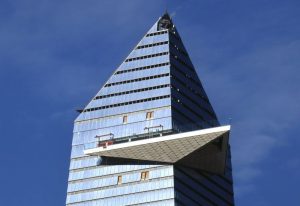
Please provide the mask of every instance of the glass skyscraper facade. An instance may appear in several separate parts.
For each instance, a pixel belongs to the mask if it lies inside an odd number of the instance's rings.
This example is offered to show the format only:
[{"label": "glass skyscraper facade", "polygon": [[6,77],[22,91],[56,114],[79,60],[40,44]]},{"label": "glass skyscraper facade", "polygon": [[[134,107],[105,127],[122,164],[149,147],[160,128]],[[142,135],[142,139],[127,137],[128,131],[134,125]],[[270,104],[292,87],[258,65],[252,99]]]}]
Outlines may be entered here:
[{"label": "glass skyscraper facade", "polygon": [[73,206],[114,206],[137,205],[165,206],[182,205],[190,206],[197,205],[234,205],[230,153],[230,148],[228,143],[229,129],[221,127],[176,28],[168,14],[164,14],[151,28],[95,96],[80,113],[75,121],[74,126],[66,205]]}]

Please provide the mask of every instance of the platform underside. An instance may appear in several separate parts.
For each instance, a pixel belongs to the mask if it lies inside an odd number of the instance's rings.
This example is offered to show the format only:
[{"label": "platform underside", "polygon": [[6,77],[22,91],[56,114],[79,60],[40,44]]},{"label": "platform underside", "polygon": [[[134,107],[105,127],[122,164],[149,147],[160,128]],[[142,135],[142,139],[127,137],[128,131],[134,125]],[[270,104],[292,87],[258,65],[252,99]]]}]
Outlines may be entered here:
[{"label": "platform underside", "polygon": [[106,148],[100,147],[89,149],[84,151],[85,155],[108,157],[122,158],[136,160],[176,164],[198,169],[218,174],[224,174],[225,166],[230,126],[223,126],[218,127],[171,135],[123,143],[110,145]]}]

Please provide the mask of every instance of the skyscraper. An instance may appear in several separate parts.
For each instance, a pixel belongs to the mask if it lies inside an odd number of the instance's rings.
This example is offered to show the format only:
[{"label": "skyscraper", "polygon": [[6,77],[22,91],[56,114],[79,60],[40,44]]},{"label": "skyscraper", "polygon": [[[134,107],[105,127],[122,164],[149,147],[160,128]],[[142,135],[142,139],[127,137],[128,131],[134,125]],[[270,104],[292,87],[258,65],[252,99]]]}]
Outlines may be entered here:
[{"label": "skyscraper", "polygon": [[170,16],[166,13],[155,23],[95,96],[80,113],[74,124],[72,148],[66,204],[71,206],[111,206],[140,205],[163,206],[184,205],[188,206],[199,205],[234,205],[230,153],[230,148],[228,143],[230,126],[220,126],[219,122],[199,79],[187,52]]}]

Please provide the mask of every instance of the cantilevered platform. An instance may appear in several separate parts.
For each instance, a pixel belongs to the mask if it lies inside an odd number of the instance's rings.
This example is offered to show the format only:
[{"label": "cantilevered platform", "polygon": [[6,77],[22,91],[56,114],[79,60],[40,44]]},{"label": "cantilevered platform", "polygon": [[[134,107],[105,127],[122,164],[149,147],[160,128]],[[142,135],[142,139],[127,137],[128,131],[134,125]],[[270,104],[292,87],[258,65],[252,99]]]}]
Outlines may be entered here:
[{"label": "cantilevered platform", "polygon": [[84,155],[99,156],[112,157],[155,162],[168,163],[182,165],[203,170],[214,173],[220,174],[224,174],[230,127],[231,126],[220,126],[220,127],[198,130],[190,132],[181,133],[165,136],[146,139],[110,145],[106,147],[100,147],[84,150]]}]

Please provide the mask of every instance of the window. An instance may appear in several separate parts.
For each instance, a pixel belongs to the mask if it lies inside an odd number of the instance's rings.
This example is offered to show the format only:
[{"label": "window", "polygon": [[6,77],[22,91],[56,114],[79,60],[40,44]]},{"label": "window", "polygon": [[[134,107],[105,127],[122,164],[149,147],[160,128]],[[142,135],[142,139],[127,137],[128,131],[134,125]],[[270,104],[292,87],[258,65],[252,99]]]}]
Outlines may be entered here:
[{"label": "window", "polygon": [[128,116],[126,115],[124,116],[123,117],[123,124],[126,124],[128,121]]},{"label": "window", "polygon": [[177,46],[177,45],[170,42],[171,45],[182,54],[187,57],[188,57],[188,54],[183,50]]},{"label": "window", "polygon": [[155,78],[159,78],[169,76],[170,74],[168,73],[164,73],[166,74],[162,74],[151,76],[149,76],[141,78],[133,79],[124,81],[109,83],[104,86],[105,87],[110,87],[116,85],[125,84],[135,82],[147,80]]},{"label": "window", "polygon": [[135,48],[137,49],[141,49],[151,47],[157,46],[161,45],[168,44],[168,41],[163,41],[165,42],[157,42],[157,43],[142,45]]},{"label": "window", "polygon": [[122,176],[118,176],[117,181],[117,183],[118,185],[122,184]]},{"label": "window", "polygon": [[82,112],[87,112],[99,110],[109,108],[122,106],[130,104],[134,104],[143,102],[147,102],[161,99],[170,98],[170,95],[165,95],[163,96],[159,96],[145,99],[141,99],[133,101],[120,103],[119,104],[107,105],[99,107],[92,108],[86,109]]},{"label": "window", "polygon": [[170,56],[172,57],[187,68],[191,71],[195,73],[195,69],[184,61],[179,58],[177,57],[179,56],[177,56],[173,53],[172,52]]},{"label": "window", "polygon": [[149,178],[149,171],[145,171],[141,172],[141,181],[148,180]]},{"label": "window", "polygon": [[146,115],[146,119],[152,119],[154,116],[154,112],[152,110],[151,112],[147,112]]},{"label": "window", "polygon": [[152,33],[148,33],[146,36],[146,37],[159,35],[163,34],[168,33],[167,29],[166,31],[161,31]]},{"label": "window", "polygon": [[127,62],[143,59],[150,58],[164,55],[168,55],[170,53],[166,52],[161,52],[163,53],[159,53],[148,55],[142,56],[131,58],[125,60],[125,62]]}]

